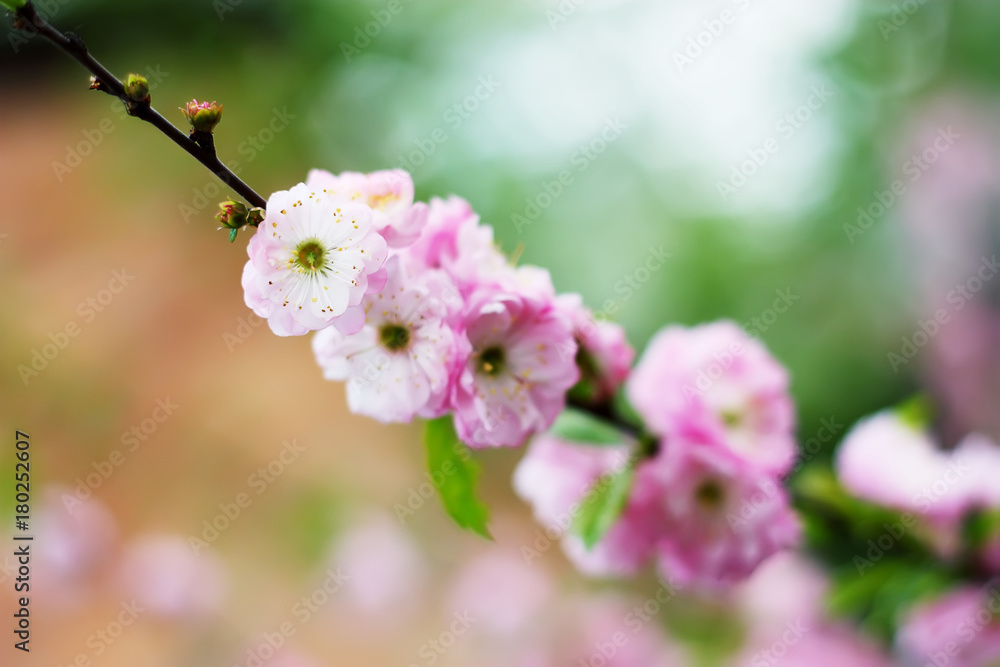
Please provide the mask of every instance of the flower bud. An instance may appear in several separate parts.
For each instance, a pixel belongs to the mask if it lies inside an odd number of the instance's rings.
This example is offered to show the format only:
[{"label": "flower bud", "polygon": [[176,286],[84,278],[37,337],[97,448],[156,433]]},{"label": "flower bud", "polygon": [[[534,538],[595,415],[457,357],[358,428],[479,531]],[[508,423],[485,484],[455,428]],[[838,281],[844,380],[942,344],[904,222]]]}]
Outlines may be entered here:
[{"label": "flower bud", "polygon": [[220,202],[220,212],[216,215],[222,227],[235,230],[247,225],[249,212],[245,204],[241,202],[231,201]]},{"label": "flower bud", "polygon": [[127,95],[133,100],[137,102],[149,101],[149,88],[147,79],[141,75],[135,74],[129,74],[126,79],[124,87]]},{"label": "flower bud", "polygon": [[0,0],[0,5],[12,11],[15,11],[21,8],[26,4],[26,0]]},{"label": "flower bud", "polygon": [[247,224],[254,227],[259,226],[264,219],[266,214],[265,209],[258,207],[254,207],[249,210],[247,220]]},{"label": "flower bud", "polygon": [[213,102],[199,102],[195,99],[188,103],[182,110],[194,130],[198,132],[202,132],[211,133],[220,121],[223,109],[223,105]]}]

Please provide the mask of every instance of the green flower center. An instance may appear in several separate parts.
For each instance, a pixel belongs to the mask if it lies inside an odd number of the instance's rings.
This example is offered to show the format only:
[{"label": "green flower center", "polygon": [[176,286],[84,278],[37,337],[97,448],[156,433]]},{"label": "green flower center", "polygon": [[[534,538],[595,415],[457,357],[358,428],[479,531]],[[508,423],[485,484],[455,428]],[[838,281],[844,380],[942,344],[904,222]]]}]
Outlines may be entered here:
[{"label": "green flower center", "polygon": [[485,349],[481,352],[478,358],[478,370],[487,375],[495,377],[503,372],[505,367],[505,354],[503,348],[496,346]]},{"label": "green flower center", "polygon": [[317,272],[325,266],[326,250],[320,242],[315,240],[306,240],[299,244],[295,251],[294,264],[301,269],[308,272]]},{"label": "green flower center", "polygon": [[405,349],[409,343],[410,339],[410,333],[409,329],[403,326],[394,324],[389,324],[382,327],[379,332],[379,336],[382,346],[391,351],[396,352]]},{"label": "green flower center", "polygon": [[712,511],[719,509],[723,503],[725,498],[725,492],[722,486],[717,480],[709,479],[701,482],[695,490],[694,496],[697,503],[704,509]]}]

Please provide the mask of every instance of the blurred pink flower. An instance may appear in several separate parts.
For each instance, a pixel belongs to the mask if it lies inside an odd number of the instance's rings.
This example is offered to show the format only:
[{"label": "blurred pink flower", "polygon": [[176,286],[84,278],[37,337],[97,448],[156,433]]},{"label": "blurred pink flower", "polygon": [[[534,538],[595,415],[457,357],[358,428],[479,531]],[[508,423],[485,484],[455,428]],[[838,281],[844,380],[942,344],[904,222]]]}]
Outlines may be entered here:
[{"label": "blurred pink flower", "polygon": [[220,611],[226,597],[228,573],[221,559],[209,552],[195,554],[183,537],[171,535],[147,535],[135,539],[126,548],[120,568],[119,575],[124,596],[137,600],[138,605],[151,614],[178,619],[198,619]]},{"label": "blurred pink flower", "polygon": [[354,617],[360,614],[368,618],[379,618],[380,625],[402,621],[419,608],[425,595],[428,576],[427,565],[419,546],[411,535],[392,518],[382,514],[368,514],[358,518],[333,544],[329,561],[332,567],[341,569],[349,578],[349,583],[336,598],[338,604],[346,605],[347,616]]},{"label": "blurred pink flower", "polygon": [[118,557],[118,529],[114,518],[102,502],[92,498],[82,501],[69,489],[54,487],[43,490],[34,520],[37,531],[34,538],[41,547],[36,551],[34,563],[37,575],[31,585],[48,604],[74,605],[103,586],[105,576]]},{"label": "blurred pink flower", "polygon": [[981,667],[998,663],[1000,657],[1000,589],[993,587],[987,590],[966,586],[951,591],[936,599],[920,604],[906,616],[896,638],[897,649],[905,665],[947,665],[951,667]]},{"label": "blurred pink flower", "polygon": [[800,537],[800,526],[790,506],[787,493],[779,481],[763,474],[749,475],[738,463],[715,456],[712,449],[674,439],[665,445],[665,451],[638,468],[637,479],[635,502],[641,505],[651,503],[665,515],[665,528],[657,544],[660,568],[663,574],[680,585],[711,589],[730,585],[746,578],[766,559],[779,551],[796,546]]},{"label": "blurred pink flower", "polygon": [[[902,511],[913,512],[930,520],[940,528],[956,527],[963,515],[972,509],[1000,506],[1000,487],[995,483],[1000,476],[1000,446],[979,434],[970,434],[951,452],[942,450],[927,431],[908,423],[896,411],[884,411],[859,421],[847,435],[836,453],[836,470],[841,482],[851,493],[864,500]],[[892,475],[885,475],[886,470],[894,471]]]},{"label": "blurred pink flower", "polygon": [[387,256],[386,242],[374,228],[374,213],[366,204],[329,196],[300,183],[289,190],[274,193],[268,201],[267,214],[248,244],[249,260],[245,267],[242,281],[247,305],[259,316],[267,319],[272,331],[281,336],[299,335],[333,325],[345,334],[356,333],[364,324],[363,296],[382,289],[386,275],[380,270]]},{"label": "blurred pink flower", "polygon": [[581,381],[590,384],[587,400],[593,403],[600,403],[610,399],[628,376],[636,352],[628,342],[623,328],[615,323],[595,320],[592,311],[585,306],[579,294],[564,294],[557,297],[558,304],[569,316],[579,348],[577,356],[582,374]]},{"label": "blurred pink flower", "polygon": [[565,406],[567,390],[577,381],[579,375],[574,359],[576,348],[569,321],[555,308],[552,300],[483,287],[471,296],[466,309],[465,328],[470,347],[458,379],[453,398],[455,426],[460,438],[471,447],[517,446],[534,433],[547,429]]},{"label": "blurred pink flower", "polygon": [[683,650],[664,633],[659,619],[642,611],[643,602],[616,595],[603,594],[585,598],[581,597],[572,598],[566,602],[564,621],[569,626],[565,642],[558,654],[564,658],[554,664],[592,667],[682,667],[693,663]]},{"label": "blurred pink flower", "polygon": [[[577,535],[567,533],[562,540],[566,554],[582,572],[596,576],[633,575],[646,561],[657,557],[663,576],[677,585],[711,589],[723,587],[744,579],[766,558],[797,543],[800,529],[781,483],[762,473],[751,474],[732,460],[713,457],[711,449],[675,439],[653,458],[638,462],[627,503],[620,517],[594,547],[588,550]],[[533,504],[537,519],[562,533],[571,523],[588,491],[614,471],[624,469],[628,459],[626,448],[601,448],[573,444],[545,435],[536,437],[515,472],[514,485],[519,495]]]},{"label": "blurred pink flower", "polygon": [[771,637],[759,637],[745,647],[729,664],[733,667],[761,667],[767,665],[786,665],[791,667],[892,667],[895,663],[871,642],[861,637],[857,632],[843,625],[822,624],[818,625],[796,620],[791,620]]},{"label": "blurred pink flower", "polygon": [[750,337],[732,322],[721,321],[690,328],[675,326],[664,328],[651,340],[626,385],[628,397],[651,431],[668,439],[688,436],[689,441],[772,474],[788,472],[796,453],[794,434],[794,409],[788,391],[788,373],[756,339]]},{"label": "blurred pink flower", "polygon": [[543,569],[528,564],[519,554],[493,549],[468,561],[453,579],[448,597],[450,608],[469,612],[476,620],[476,633],[486,632],[498,638],[523,639],[525,635],[534,633],[545,619],[547,606],[553,602],[555,593],[552,582]]},{"label": "blurred pink flower", "polygon": [[416,415],[423,417],[438,417],[447,409],[457,364],[458,343],[449,322],[461,308],[462,302],[450,280],[440,271],[427,270],[415,276],[408,275],[398,257],[392,257],[386,264],[387,282],[382,292],[364,297],[365,321],[362,331],[347,336],[332,327],[319,331],[313,339],[313,349],[318,363],[328,380],[346,380],[347,401],[351,411],[384,422],[408,422]]},{"label": "blurred pink flower", "polygon": [[426,223],[428,216],[428,205],[423,203],[414,203],[414,187],[411,176],[405,171],[399,169],[378,171],[367,174],[352,172],[344,172],[338,175],[319,169],[313,169],[308,174],[306,184],[312,191],[320,191],[334,198],[362,203],[373,209],[375,228],[391,248],[405,247],[417,239]]}]

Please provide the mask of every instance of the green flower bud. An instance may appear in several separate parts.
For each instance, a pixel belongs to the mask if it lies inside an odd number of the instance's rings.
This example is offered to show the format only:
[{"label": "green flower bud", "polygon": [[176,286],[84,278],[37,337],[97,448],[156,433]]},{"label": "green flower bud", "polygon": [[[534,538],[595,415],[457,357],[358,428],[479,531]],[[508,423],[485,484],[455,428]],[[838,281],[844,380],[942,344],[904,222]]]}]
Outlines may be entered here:
[{"label": "green flower bud", "polygon": [[214,102],[204,102],[200,103],[195,99],[188,103],[182,110],[194,130],[198,132],[202,132],[211,133],[220,121],[223,109],[223,105]]},{"label": "green flower bud", "polygon": [[264,220],[266,213],[264,209],[259,207],[254,207],[249,210],[248,215],[248,225],[256,227]]},{"label": "green flower bud", "polygon": [[141,75],[135,74],[129,74],[125,82],[124,86],[126,94],[133,100],[137,102],[147,101],[149,98],[149,88],[147,79]]},{"label": "green flower bud", "polygon": [[241,202],[231,201],[220,202],[220,211],[216,216],[222,226],[229,229],[235,230],[247,225],[249,212],[245,204]]}]

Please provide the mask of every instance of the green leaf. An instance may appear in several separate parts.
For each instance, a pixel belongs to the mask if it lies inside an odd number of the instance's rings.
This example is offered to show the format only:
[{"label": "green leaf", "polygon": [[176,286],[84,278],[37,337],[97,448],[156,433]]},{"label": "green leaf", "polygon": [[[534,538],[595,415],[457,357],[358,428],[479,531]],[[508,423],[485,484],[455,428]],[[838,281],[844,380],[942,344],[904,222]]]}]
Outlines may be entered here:
[{"label": "green leaf", "polygon": [[451,417],[446,416],[426,422],[425,432],[426,462],[432,479],[442,481],[434,483],[446,511],[461,528],[471,531],[487,539],[493,540],[487,527],[489,519],[489,509],[477,496],[477,483],[480,471],[478,464],[473,460],[469,448],[458,439]]},{"label": "green leaf", "polygon": [[622,444],[622,435],[617,428],[595,417],[581,411],[566,408],[558,417],[550,430],[552,434],[569,441],[584,444],[604,446]]},{"label": "green leaf", "polygon": [[624,468],[614,470],[601,477],[590,490],[585,498],[573,523],[573,531],[581,537],[587,549],[593,548],[620,516],[626,505],[633,478],[633,469],[630,461]]}]

